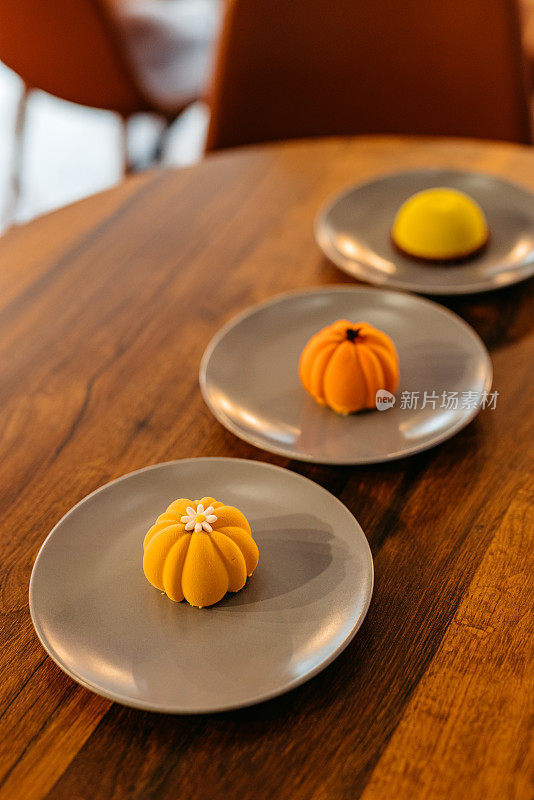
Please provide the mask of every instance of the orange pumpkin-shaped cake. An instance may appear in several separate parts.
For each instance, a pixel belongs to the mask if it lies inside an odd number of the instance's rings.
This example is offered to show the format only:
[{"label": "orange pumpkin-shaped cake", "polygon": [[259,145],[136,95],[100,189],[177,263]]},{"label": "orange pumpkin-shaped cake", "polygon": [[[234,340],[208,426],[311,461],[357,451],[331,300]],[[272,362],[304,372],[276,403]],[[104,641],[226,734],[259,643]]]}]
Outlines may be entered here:
[{"label": "orange pumpkin-shaped cake", "polygon": [[397,388],[399,379],[398,357],[392,341],[387,335],[365,322],[352,323],[346,320],[340,320],[324,328],[312,337],[302,352],[299,365],[299,374],[303,386],[319,404],[327,406],[341,414],[348,414],[364,409],[376,408],[376,394],[378,390],[386,390],[393,394]]},{"label": "orange pumpkin-shaped cake", "polygon": [[240,510],[217,501],[211,497],[205,497],[198,501],[177,498],[157,519],[144,538],[143,569],[146,577],[153,586],[162,591],[173,601],[181,601],[185,598],[192,606],[203,607],[212,605],[222,599],[227,591],[236,592],[243,588],[247,579],[256,568],[259,558],[258,548],[252,537],[249,523]]}]

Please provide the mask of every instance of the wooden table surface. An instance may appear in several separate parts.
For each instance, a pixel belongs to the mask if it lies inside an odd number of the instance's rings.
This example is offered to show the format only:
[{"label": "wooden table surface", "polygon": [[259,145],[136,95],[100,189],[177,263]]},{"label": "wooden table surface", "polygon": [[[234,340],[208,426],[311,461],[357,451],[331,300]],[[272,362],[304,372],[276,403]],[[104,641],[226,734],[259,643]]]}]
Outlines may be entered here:
[{"label": "wooden table surface", "polygon": [[[442,300],[472,324],[491,350],[498,403],[447,443],[407,460],[368,467],[326,467],[298,463],[264,453],[235,438],[211,417],[196,385],[199,360],[208,341],[223,323],[246,306],[292,288],[352,282],[323,258],[313,239],[313,219],[320,204],[347,184],[400,168],[440,165],[489,171],[534,188],[534,154],[530,149],[506,144],[390,138],[361,138],[286,144],[220,154],[189,170],[152,172],[132,179],[121,186],[12,231],[0,241],[0,485],[2,516],[0,555],[0,798],[148,798],[192,800],[336,800],[503,799],[533,797],[533,585],[532,462],[533,280],[496,293]],[[357,517],[369,539],[375,561],[376,585],[369,615],[351,645],[324,672],[290,694],[249,709],[209,716],[164,716],[120,707],[79,687],[46,656],[34,633],[28,610],[28,583],[35,555],[50,529],[72,505],[104,482],[146,465],[175,458],[212,455],[263,459],[306,475],[334,493]]]}]

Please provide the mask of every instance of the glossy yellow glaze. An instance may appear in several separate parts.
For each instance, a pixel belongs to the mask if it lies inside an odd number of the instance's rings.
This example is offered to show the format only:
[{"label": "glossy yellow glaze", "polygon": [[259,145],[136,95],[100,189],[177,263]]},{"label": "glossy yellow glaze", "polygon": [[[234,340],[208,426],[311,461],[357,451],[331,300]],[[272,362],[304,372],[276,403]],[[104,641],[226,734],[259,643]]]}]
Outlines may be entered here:
[{"label": "glossy yellow glaze", "polygon": [[481,248],[487,241],[489,233],[485,216],[479,205],[465,193],[449,188],[434,188],[414,194],[403,203],[396,216],[392,230],[392,239],[399,248],[409,255],[428,260],[455,260],[469,256]]}]

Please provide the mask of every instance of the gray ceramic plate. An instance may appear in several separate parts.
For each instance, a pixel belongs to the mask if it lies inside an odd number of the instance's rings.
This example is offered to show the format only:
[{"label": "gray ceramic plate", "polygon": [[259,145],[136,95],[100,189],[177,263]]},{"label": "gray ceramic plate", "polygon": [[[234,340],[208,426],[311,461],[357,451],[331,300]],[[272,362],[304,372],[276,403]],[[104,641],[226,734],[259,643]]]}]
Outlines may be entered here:
[{"label": "gray ceramic plate", "polygon": [[[430,294],[462,294],[496,289],[525,279],[534,274],[534,195],[525,189],[491,175],[438,169],[420,170],[388,175],[371,182],[352,187],[335,198],[319,213],[316,223],[316,239],[326,256],[344,271],[354,277],[371,283]],[[459,189],[471,195],[482,207],[487,217],[491,236],[488,246],[480,255],[459,265],[447,266],[421,263],[403,256],[395,250],[390,241],[390,230],[399,207],[412,193],[436,186],[445,186]]]},{"label": "gray ceramic plate", "polygon": [[[299,685],[324,668],[347,646],[363,621],[372,596],[373,566],[368,543],[355,518],[334,496],[308,479],[268,464],[235,459],[203,458],[165,463],[134,472],[99,489],[77,504],[54,528],[38,553],[30,583],[30,610],[36,631],[47,652],[69,676],[90,690],[121,703],[146,710],[176,713],[203,713],[236,708],[271,698]],[[195,499],[208,493],[242,509],[250,522],[261,553],[258,568],[243,590],[208,609],[193,608],[184,603],[174,603],[147,583],[141,567],[143,536],[155,519],[175,497],[184,496]]]},{"label": "gray ceramic plate", "polygon": [[[320,463],[357,464],[387,461],[415,453],[435,445],[454,435],[476,416],[479,406],[467,403],[473,392],[479,400],[491,388],[492,371],[490,359],[484,344],[468,324],[440,305],[415,295],[360,287],[325,287],[320,289],[284,295],[249,310],[226,325],[210,343],[203,357],[200,370],[200,384],[206,402],[219,421],[235,434],[250,443],[269,451],[296,459]],[[302,349],[313,334],[323,327],[341,318],[367,322],[384,331],[394,340],[399,356],[401,377],[395,406],[385,411],[372,411],[344,417],[318,405],[302,388],[298,375],[298,363]],[[419,393],[417,408],[403,408],[403,392]],[[441,408],[443,392],[447,393],[445,401],[450,404],[449,395],[455,391],[458,408]],[[438,396],[436,401],[428,401],[432,392]]]}]

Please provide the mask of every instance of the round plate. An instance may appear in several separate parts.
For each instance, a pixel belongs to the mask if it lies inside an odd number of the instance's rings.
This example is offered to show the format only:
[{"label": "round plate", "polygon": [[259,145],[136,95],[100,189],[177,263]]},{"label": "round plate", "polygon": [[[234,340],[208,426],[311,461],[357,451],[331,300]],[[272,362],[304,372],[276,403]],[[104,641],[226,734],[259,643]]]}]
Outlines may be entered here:
[{"label": "round plate", "polygon": [[[473,403],[473,392],[480,401],[491,386],[492,372],[490,359],[483,343],[470,326],[453,313],[431,301],[410,294],[359,287],[326,287],[321,289],[287,294],[255,307],[231,321],[212,340],[203,356],[200,371],[200,384],[205,401],[219,421],[235,434],[248,442],[271,452],[306,461],[334,464],[359,464],[380,462],[398,458],[429,448],[452,436],[473,419],[479,409],[479,403]],[[400,383],[393,409],[342,416],[318,405],[304,390],[298,376],[299,357],[307,341],[321,328],[343,318],[368,322],[389,335],[397,348],[400,364]],[[457,408],[442,408],[443,392],[456,392]],[[402,397],[403,392],[418,393],[416,408],[408,408]],[[434,392],[437,399],[429,400]]]},{"label": "round plate", "polygon": [[[412,171],[389,175],[352,188],[339,195],[320,212],[316,222],[316,240],[326,256],[350,276],[372,283],[430,294],[461,294],[491,290],[521,281],[534,274],[534,195],[525,189],[494,176],[453,170],[433,170]],[[486,249],[471,260],[451,266],[419,262],[403,256],[393,246],[390,239],[390,230],[399,207],[413,193],[436,186],[452,187],[468,193],[480,204],[486,214],[490,231],[490,240]]]},{"label": "round plate", "polygon": [[[361,625],[370,603],[373,584],[373,562],[367,541],[356,519],[334,496],[308,479],[265,463],[225,458],[202,458],[164,463],[133,472],[95,491],[75,506],[52,530],[37,556],[30,583],[30,609],[35,629],[46,651],[65,672],[88,689],[123,704],[148,710],[175,713],[201,713],[232,709],[271,698],[297,686],[319,672],[345,648]],[[173,602],[149,584],[142,571],[142,540],[148,528],[173,499],[183,496],[195,499],[210,494],[242,509],[249,520],[261,553],[258,567],[243,590],[204,610]]]}]

